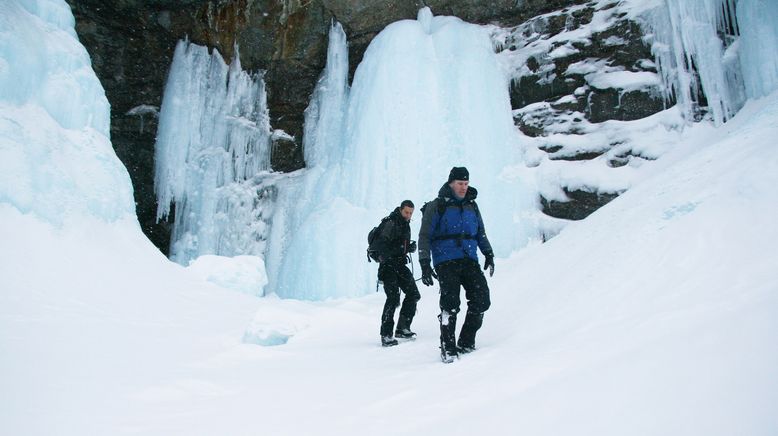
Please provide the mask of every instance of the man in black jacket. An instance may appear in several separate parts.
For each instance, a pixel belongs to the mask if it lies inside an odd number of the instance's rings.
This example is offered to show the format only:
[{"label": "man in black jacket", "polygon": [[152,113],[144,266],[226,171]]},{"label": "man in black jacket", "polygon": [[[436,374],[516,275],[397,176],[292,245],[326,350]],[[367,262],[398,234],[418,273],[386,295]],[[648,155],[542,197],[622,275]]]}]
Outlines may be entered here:
[{"label": "man in black jacket", "polygon": [[414,339],[416,334],[409,329],[416,311],[416,304],[420,298],[420,294],[414,280],[413,275],[406,265],[408,261],[408,254],[416,251],[416,243],[410,240],[410,228],[409,224],[414,210],[414,203],[410,200],[404,200],[389,216],[379,229],[377,248],[379,259],[378,279],[383,282],[384,289],[387,297],[382,314],[380,333],[382,346],[386,347],[397,345],[398,341],[391,335],[394,325],[394,314],[400,303],[400,288],[405,293],[396,329],[394,334],[397,338],[408,339]]}]

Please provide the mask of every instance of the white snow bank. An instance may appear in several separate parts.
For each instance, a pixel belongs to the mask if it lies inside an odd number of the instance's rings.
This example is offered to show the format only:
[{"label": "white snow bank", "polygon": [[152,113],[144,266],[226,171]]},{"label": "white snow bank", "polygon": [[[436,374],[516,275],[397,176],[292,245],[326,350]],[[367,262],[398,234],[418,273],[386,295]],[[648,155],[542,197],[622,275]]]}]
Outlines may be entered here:
[{"label": "white snow bank", "polygon": [[33,105],[15,106],[0,101],[0,203],[8,203],[24,213],[32,213],[45,220],[58,225],[69,219],[77,219],[86,215],[112,221],[134,216],[135,212],[131,184],[128,173],[115,154],[108,137],[94,129],[64,129],[40,106]]},{"label": "white snow bank", "polygon": [[178,378],[178,374],[198,356],[215,356],[226,346],[240,346],[241,335],[256,311],[256,299],[216,287],[194,277],[178,265],[168,261],[139,231],[134,217],[111,223],[88,217],[64,227],[57,228],[4,204],[0,204],[0,277],[0,356],[0,434],[48,435],[133,433],[145,413],[139,405],[174,400],[212,398],[222,391],[221,387],[194,379]]},{"label": "white snow bank", "polygon": [[[513,366],[494,373],[495,378],[520,376],[504,395],[516,401],[492,419],[511,417],[530,434],[775,434],[778,423],[767,405],[778,401],[778,351],[774,346],[778,329],[778,257],[775,253],[778,231],[773,222],[778,210],[778,150],[771,146],[778,132],[778,93],[769,99],[750,103],[729,124],[663,157],[669,162],[680,161],[635,187],[582,222],[571,225],[549,243],[511,259],[499,269],[512,271],[495,279],[495,307],[489,314],[496,325],[490,340],[504,349],[494,351],[496,359],[514,349]],[[698,152],[684,160],[688,147]],[[486,406],[470,413],[488,413]]]},{"label": "white snow bank", "polygon": [[221,287],[234,290],[251,295],[263,296],[263,289],[267,282],[267,276],[263,259],[258,256],[251,256],[245,255],[230,257],[211,255],[203,255],[191,261],[187,269],[203,280],[211,282]]}]

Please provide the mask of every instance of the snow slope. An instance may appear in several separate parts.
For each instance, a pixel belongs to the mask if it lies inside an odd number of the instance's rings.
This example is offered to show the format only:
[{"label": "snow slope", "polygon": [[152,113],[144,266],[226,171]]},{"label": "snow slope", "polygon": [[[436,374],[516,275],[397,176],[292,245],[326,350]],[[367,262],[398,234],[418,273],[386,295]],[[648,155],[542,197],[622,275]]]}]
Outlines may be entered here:
[{"label": "snow slope", "polygon": [[[778,353],[774,347],[778,316],[778,232],[773,225],[778,199],[778,151],[771,145],[778,132],[778,94],[750,104],[724,127],[689,129],[683,145],[664,158],[668,167],[546,244],[533,247],[499,263],[491,284],[494,302],[479,338],[480,350],[449,366],[438,362],[435,288],[424,288],[415,327],[421,338],[388,350],[377,345],[382,295],[315,303],[271,298],[258,299],[216,290],[183,275],[181,267],[150,257],[137,232],[121,238],[93,224],[79,230],[58,230],[4,206],[0,211],[3,221],[3,277],[11,277],[11,294],[4,288],[0,313],[2,360],[0,371],[4,395],[0,433],[9,434],[456,434],[593,434],[773,435],[778,429],[773,406],[778,398]],[[285,345],[259,346],[255,338],[286,335]]]}]

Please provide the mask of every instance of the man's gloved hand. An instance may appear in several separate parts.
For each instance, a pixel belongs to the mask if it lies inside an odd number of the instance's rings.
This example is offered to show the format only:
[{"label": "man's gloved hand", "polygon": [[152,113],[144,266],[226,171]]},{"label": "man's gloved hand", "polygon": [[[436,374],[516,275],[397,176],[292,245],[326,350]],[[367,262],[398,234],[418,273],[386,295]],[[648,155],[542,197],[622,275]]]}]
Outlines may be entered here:
[{"label": "man's gloved hand", "polygon": [[408,247],[408,253],[415,253],[417,249],[417,245],[416,241],[410,241],[410,243]]},{"label": "man's gloved hand", "polygon": [[427,286],[434,285],[433,278],[437,279],[438,277],[430,265],[430,259],[421,259],[420,263],[422,271],[422,283]]},{"label": "man's gloved hand", "polygon": [[488,268],[489,272],[489,276],[492,277],[494,273],[494,267],[495,269],[494,260],[494,256],[491,254],[487,255],[485,255],[485,259],[484,268],[485,272]]}]

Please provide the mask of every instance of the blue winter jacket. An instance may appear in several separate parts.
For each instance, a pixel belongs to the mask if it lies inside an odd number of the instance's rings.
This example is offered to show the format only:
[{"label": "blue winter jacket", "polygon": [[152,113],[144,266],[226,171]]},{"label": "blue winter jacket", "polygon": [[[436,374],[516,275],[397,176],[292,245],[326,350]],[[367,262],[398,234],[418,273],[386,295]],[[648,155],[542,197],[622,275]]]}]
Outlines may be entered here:
[{"label": "blue winter jacket", "polygon": [[475,201],[477,190],[470,186],[463,200],[457,200],[448,184],[444,184],[439,191],[438,198],[427,203],[422,209],[423,215],[418,244],[420,261],[431,259],[435,266],[447,261],[468,257],[478,262],[477,247],[485,256],[493,256],[493,251],[485,232],[484,224]]}]

